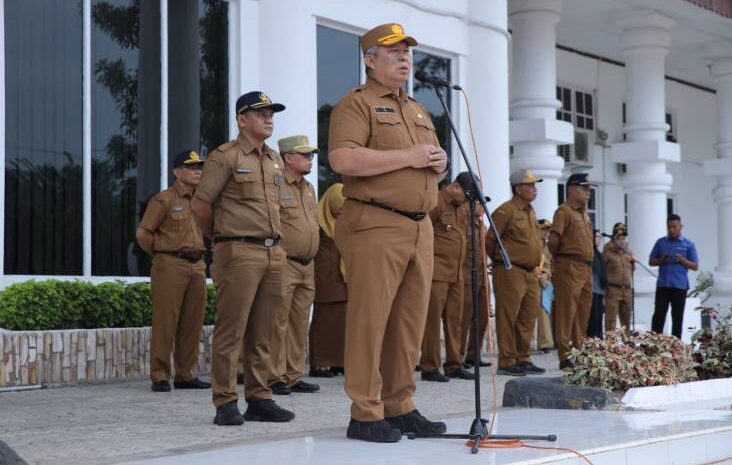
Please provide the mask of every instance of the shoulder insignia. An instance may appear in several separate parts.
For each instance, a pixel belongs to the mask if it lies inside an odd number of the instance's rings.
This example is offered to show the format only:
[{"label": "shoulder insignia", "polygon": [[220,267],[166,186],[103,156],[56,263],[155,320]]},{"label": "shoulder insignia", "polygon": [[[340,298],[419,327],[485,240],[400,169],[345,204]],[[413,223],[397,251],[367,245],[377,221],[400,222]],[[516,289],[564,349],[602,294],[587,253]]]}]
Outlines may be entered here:
[{"label": "shoulder insignia", "polygon": [[219,146],[214,150],[217,151],[223,152],[234,146],[236,144],[236,140],[232,140]]}]

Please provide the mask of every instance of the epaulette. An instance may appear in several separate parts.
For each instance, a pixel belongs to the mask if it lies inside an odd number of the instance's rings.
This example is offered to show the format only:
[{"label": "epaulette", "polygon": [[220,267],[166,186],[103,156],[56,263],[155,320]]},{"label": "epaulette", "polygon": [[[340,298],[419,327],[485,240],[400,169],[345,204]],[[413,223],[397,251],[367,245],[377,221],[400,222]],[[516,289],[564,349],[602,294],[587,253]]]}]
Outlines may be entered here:
[{"label": "epaulette", "polygon": [[236,144],[236,140],[232,140],[217,147],[214,151],[219,151],[223,152],[227,150]]}]

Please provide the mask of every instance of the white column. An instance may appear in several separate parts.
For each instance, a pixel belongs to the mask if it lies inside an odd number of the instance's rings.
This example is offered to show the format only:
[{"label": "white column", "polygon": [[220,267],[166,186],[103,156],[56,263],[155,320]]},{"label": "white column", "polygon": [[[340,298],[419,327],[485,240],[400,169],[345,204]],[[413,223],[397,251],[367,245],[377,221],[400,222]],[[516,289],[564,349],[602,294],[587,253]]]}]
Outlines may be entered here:
[{"label": "white column", "polygon": [[[626,93],[626,122],[624,129],[627,135],[627,142],[612,144],[612,161],[627,164],[627,174],[623,176],[622,183],[628,198],[628,222],[630,247],[640,259],[646,260],[656,240],[666,234],[667,196],[672,184],[672,176],[666,172],[666,163],[680,161],[680,152],[678,144],[667,142],[665,138],[668,127],[665,121],[665,60],[670,42],[669,28],[674,24],[669,17],[651,11],[640,11],[627,16],[614,18],[616,25],[622,29],[621,39],[625,61]],[[635,277],[635,288],[637,296],[648,296],[655,291],[655,278],[640,270]]]},{"label": "white column", "polygon": [[556,145],[573,143],[573,129],[571,124],[556,120],[556,111],[560,104],[556,97],[556,27],[560,18],[561,0],[509,0],[509,18],[513,36],[512,44],[513,60],[511,79],[512,90],[510,106],[511,110],[510,139],[514,149],[510,170],[529,169],[545,180],[538,184],[538,196],[533,205],[539,218],[551,218],[557,206],[557,180],[561,176],[564,162],[557,154]]},{"label": "white column", "polygon": [[229,0],[228,8],[229,29],[228,27],[229,45],[228,59],[229,63],[229,130],[230,138],[236,138],[239,133],[235,120],[235,103],[239,96],[249,91],[260,90],[259,79],[260,64],[259,39],[260,29],[259,0]]},{"label": "white column", "polygon": [[717,153],[717,159],[705,162],[705,174],[717,177],[717,187],[712,191],[717,205],[717,215],[718,229],[717,233],[718,249],[718,265],[715,269],[714,284],[715,294],[728,296],[732,294],[732,244],[729,239],[732,235],[732,41],[710,43],[706,48],[707,56],[712,59],[711,72],[716,92],[717,114],[717,142],[715,146]]},{"label": "white column", "polygon": [[[298,134],[306,134],[312,144],[317,144],[317,50],[316,19],[311,10],[311,2],[304,2],[300,0],[279,0],[275,2],[261,2],[259,8],[261,25],[269,25],[260,29],[260,76],[261,90],[269,95],[274,101],[283,103],[286,107],[285,111],[275,116],[273,137],[267,142],[271,147],[276,148],[278,139]],[[317,188],[317,168],[306,177]]]},{"label": "white column", "polygon": [[[492,210],[510,197],[510,189],[508,184],[509,168],[508,65],[508,49],[507,10],[506,0],[471,0],[469,4],[469,53],[466,59],[466,75],[462,76],[461,83],[466,89],[470,99],[473,127],[479,152],[479,159],[484,190],[485,194],[492,198]],[[467,113],[461,119],[464,130],[462,139],[468,153],[472,154],[472,145],[467,126]]]}]

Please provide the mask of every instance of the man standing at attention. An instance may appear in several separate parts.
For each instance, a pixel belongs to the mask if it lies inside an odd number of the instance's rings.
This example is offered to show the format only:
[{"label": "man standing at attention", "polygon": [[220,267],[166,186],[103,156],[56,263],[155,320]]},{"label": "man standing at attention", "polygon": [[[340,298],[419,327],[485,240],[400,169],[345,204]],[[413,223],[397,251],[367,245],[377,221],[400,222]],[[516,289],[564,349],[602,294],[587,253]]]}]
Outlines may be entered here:
[{"label": "man standing at attention", "polygon": [[[274,310],[283,306],[283,271],[286,255],[279,243],[281,235],[280,216],[280,191],[283,180],[282,161],[279,155],[264,143],[273,132],[273,114],[285,110],[284,105],[272,102],[265,93],[254,91],[240,96],[235,107],[239,137],[217,148],[209,157],[204,167],[201,181],[192,203],[194,215],[204,235],[214,240],[214,257],[211,273],[217,292],[217,315],[212,344],[212,368],[213,402],[216,409],[214,423],[218,425],[241,425],[244,420],[282,422],[291,421],[295,414],[274,404],[267,377],[271,373],[270,344]],[[236,377],[237,363],[244,339],[244,367],[245,397],[248,407],[243,417],[237,407]]]},{"label": "man standing at attention", "polygon": [[368,76],[365,84],[350,91],[334,108],[330,121],[329,158],[332,168],[342,175],[346,200],[336,225],[335,240],[344,260],[348,293],[344,363],[346,392],[352,400],[351,417],[347,432],[349,438],[375,442],[398,442],[406,432],[444,432],[447,426],[441,422],[431,422],[419,413],[412,398],[416,387],[413,374],[425,325],[433,267],[433,228],[426,214],[437,204],[437,183],[447,168],[447,155],[440,146],[429,113],[405,92],[404,87],[413,69],[409,47],[417,44],[415,39],[406,35],[399,24],[390,23],[373,28],[362,36],[360,41]]},{"label": "man standing at attention", "polygon": [[698,256],[694,243],[681,235],[682,225],[680,216],[673,214],[667,218],[667,227],[668,235],[657,240],[650,254],[649,262],[650,266],[659,266],[659,272],[655,297],[655,307],[652,319],[652,331],[662,334],[669,305],[671,303],[672,323],[672,334],[678,338],[681,338],[684,311],[686,296],[689,287],[688,270],[698,270]]}]

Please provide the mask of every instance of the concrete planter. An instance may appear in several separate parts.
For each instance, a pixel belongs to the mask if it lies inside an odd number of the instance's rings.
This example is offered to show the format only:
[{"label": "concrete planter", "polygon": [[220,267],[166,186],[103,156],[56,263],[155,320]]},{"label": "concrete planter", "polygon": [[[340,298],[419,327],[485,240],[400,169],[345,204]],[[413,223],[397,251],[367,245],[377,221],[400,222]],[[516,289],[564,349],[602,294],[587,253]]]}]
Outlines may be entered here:
[{"label": "concrete planter", "polygon": [[[139,379],[149,376],[150,327],[122,328],[34,331],[10,331],[0,330],[0,388],[41,385],[45,387],[71,385],[84,382]],[[211,343],[213,326],[204,326],[199,346],[199,373],[209,373],[211,365]]]},{"label": "concrete planter", "polygon": [[732,396],[732,378],[724,378],[701,381],[697,381],[667,386],[654,386],[629,389],[620,401],[627,407],[636,408],[651,408],[678,403],[718,399]]}]

